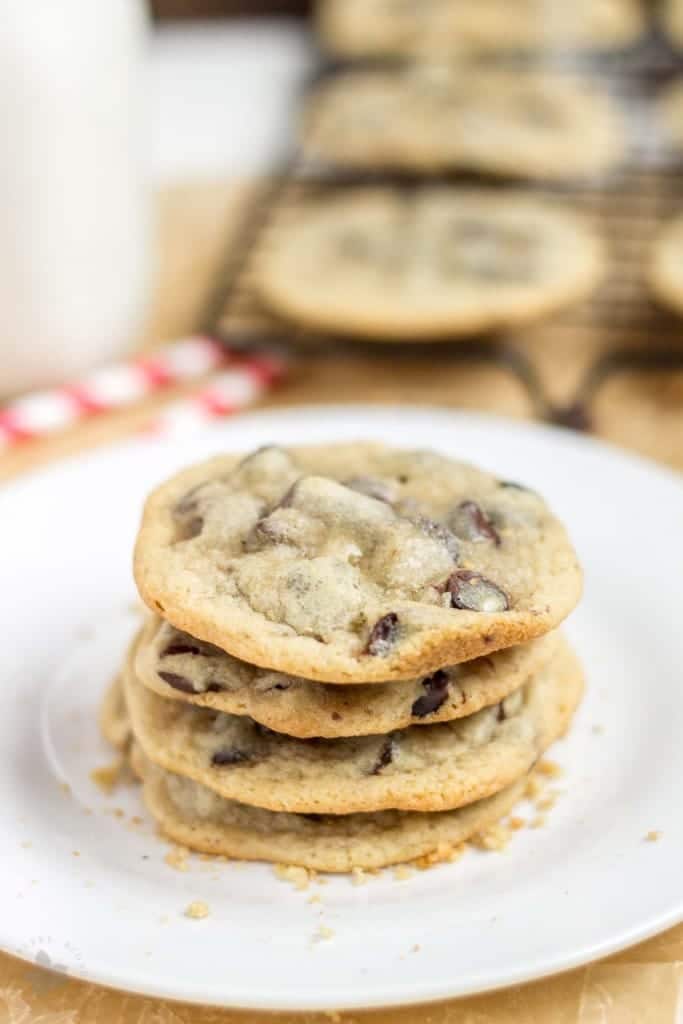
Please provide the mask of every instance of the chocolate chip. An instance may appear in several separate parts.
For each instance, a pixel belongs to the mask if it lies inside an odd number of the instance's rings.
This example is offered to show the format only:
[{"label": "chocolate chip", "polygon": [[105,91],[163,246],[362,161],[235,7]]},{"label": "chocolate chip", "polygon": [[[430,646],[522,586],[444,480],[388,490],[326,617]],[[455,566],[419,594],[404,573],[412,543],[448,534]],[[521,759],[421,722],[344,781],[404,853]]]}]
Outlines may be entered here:
[{"label": "chocolate chip", "polygon": [[184,676],[174,673],[161,670],[158,674],[160,678],[170,686],[175,689],[182,692],[192,694],[196,692],[190,680]]},{"label": "chocolate chip", "polygon": [[324,820],[325,815],[313,813],[303,813],[298,815],[300,817],[311,822],[318,823]]},{"label": "chocolate chip", "polygon": [[196,511],[200,492],[207,485],[207,480],[196,485],[192,488],[176,502],[172,510],[173,517],[178,519],[183,520]]},{"label": "chocolate chip", "polygon": [[331,716],[332,720],[337,721],[341,721],[343,716],[338,712],[334,711],[331,714]]},{"label": "chocolate chip", "polygon": [[344,481],[344,485],[357,492],[391,505],[397,499],[397,493],[395,488],[391,482],[368,476],[357,476]]},{"label": "chocolate chip", "polygon": [[431,676],[424,679],[421,683],[425,690],[425,694],[417,699],[412,706],[411,711],[412,716],[422,718],[437,711],[443,704],[448,696],[449,684],[448,674],[444,670],[439,670]]},{"label": "chocolate chip", "polygon": [[205,692],[210,692],[214,693],[217,692],[221,692],[224,688],[223,686],[215,682],[211,682],[206,687]]},{"label": "chocolate chip", "polygon": [[488,541],[500,547],[501,539],[493,524],[476,501],[468,500],[462,502],[456,509],[451,518],[451,524],[458,535],[465,540],[476,543]]},{"label": "chocolate chip", "polygon": [[412,520],[416,526],[420,529],[423,534],[443,544],[454,561],[457,561],[459,550],[459,545],[458,540],[454,533],[446,526],[423,515],[419,515]]},{"label": "chocolate chip", "polygon": [[396,746],[396,741],[393,735],[389,735],[384,740],[380,748],[375,762],[369,774],[375,776],[380,774],[383,769],[392,763]]},{"label": "chocolate chip", "polygon": [[161,658],[177,655],[189,654],[194,655],[202,654],[200,648],[196,645],[180,640],[172,640],[166,648],[160,654]]},{"label": "chocolate chip", "polygon": [[505,592],[490,580],[478,573],[465,570],[461,570],[452,574],[447,583],[447,588],[451,595],[451,603],[454,608],[490,613],[502,612],[510,609],[509,600]]},{"label": "chocolate chip", "polygon": [[200,491],[207,485],[206,481],[190,489],[172,508],[172,516],[179,528],[179,540],[187,540],[192,539],[201,533],[204,525],[203,517],[198,514],[198,503]]},{"label": "chocolate chip", "polygon": [[502,701],[497,708],[497,721],[504,721],[507,717],[504,706]]},{"label": "chocolate chip", "polygon": [[222,750],[216,751],[211,758],[211,763],[215,766],[228,766],[243,763],[251,760],[251,755],[247,752],[234,748],[229,748]]},{"label": "chocolate chip", "polygon": [[368,654],[382,657],[387,656],[398,638],[399,630],[399,620],[396,613],[391,612],[380,618],[372,628],[366,649]]}]

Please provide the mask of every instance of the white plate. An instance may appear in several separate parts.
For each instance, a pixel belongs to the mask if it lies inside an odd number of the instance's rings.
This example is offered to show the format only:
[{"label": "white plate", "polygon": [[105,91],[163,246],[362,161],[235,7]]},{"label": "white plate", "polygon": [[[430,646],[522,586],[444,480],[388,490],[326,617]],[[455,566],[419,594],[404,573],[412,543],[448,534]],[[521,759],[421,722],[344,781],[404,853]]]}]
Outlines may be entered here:
[{"label": "white plate", "polygon": [[[683,777],[683,485],[672,473],[608,447],[558,430],[436,410],[329,407],[248,415],[183,442],[137,441],[57,465],[0,490],[0,620],[3,625],[0,802],[0,946],[9,952],[105,984],[161,997],[253,1008],[309,1009],[398,1004],[469,993],[527,980],[591,960],[673,924],[683,917],[681,781]],[[460,861],[396,881],[390,872],[360,888],[339,877],[318,890],[297,892],[262,865],[209,864],[196,858],[185,873],[163,863],[167,848],[148,823],[133,825],[129,817],[143,814],[135,791],[104,798],[87,775],[111,757],[97,735],[95,709],[132,627],[130,553],[144,493],[177,467],[220,450],[242,450],[274,440],[283,443],[368,436],[413,447],[430,445],[541,489],[568,524],[587,572],[586,597],[568,627],[588,670],[589,690],[569,738],[556,748],[566,790],[544,828],[519,832],[504,854],[470,852]],[[193,899],[209,903],[210,917],[190,921],[182,912]],[[312,941],[321,924],[335,933],[324,941]],[[659,842],[644,841],[649,830],[662,830]],[[59,786],[60,776],[72,786],[71,796]],[[322,903],[308,901],[319,890]]]}]

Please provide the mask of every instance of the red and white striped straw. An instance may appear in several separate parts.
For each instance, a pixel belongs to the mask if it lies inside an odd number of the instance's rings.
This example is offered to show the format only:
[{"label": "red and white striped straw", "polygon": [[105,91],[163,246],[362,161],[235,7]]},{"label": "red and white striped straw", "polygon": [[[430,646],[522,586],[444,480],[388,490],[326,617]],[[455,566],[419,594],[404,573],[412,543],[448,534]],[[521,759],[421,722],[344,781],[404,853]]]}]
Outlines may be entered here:
[{"label": "red and white striped straw", "polygon": [[176,430],[235,412],[256,400],[281,376],[284,368],[282,361],[270,355],[244,355],[209,337],[193,336],[172,342],[149,354],[98,369],[83,378],[50,390],[30,393],[0,408],[0,451],[28,441],[41,439],[70,427],[85,419],[120,409],[173,386],[184,383],[221,369],[198,393],[165,407],[146,428]]}]

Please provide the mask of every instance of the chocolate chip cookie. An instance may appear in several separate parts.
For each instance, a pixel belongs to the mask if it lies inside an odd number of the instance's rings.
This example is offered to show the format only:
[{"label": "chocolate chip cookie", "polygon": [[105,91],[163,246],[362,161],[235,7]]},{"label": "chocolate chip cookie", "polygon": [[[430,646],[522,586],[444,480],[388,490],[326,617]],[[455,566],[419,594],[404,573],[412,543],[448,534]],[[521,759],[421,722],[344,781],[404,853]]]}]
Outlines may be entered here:
[{"label": "chocolate chip cookie", "polygon": [[[564,50],[574,47],[609,50],[631,45],[644,29],[643,10],[637,0],[516,0],[512,8],[509,0],[479,0],[475,3],[461,3],[450,0],[422,0],[418,3],[404,0],[321,0],[318,6],[318,29],[324,45],[331,53],[348,58],[406,55],[425,57],[450,54],[487,53],[533,50]],[[668,0],[672,8],[678,0]]]},{"label": "chocolate chip cookie", "polygon": [[497,703],[524,684],[556,651],[560,640],[555,633],[460,665],[450,666],[414,680],[351,686],[326,684],[253,666],[185,633],[154,616],[146,623],[132,657],[132,669],[141,682],[160,696],[235,715],[246,715],[268,728],[299,738],[356,736],[388,732],[414,724],[427,725],[470,715],[483,707]]},{"label": "chocolate chip cookie", "polygon": [[581,590],[581,570],[564,529],[537,493],[430,450],[405,451],[378,444],[357,442],[308,447],[261,449],[244,458],[221,456],[182,472],[158,488],[147,501],[135,554],[135,578],[144,601],[173,625],[250,663],[308,679],[343,684],[414,678],[543,635],[557,626],[577,603]]},{"label": "chocolate chip cookie", "polygon": [[556,203],[521,192],[430,186],[403,191],[365,187],[306,202],[274,228],[255,275],[255,285],[263,303],[277,315],[312,329],[379,341],[443,340],[533,322],[589,294],[600,280],[604,264],[602,241],[580,217]]},{"label": "chocolate chip cookie", "polygon": [[124,672],[124,691],[135,737],[146,756],[166,770],[193,779],[225,798],[276,811],[344,814],[390,809],[425,811],[450,810],[494,794],[527,773],[546,748],[565,731],[580,698],[583,686],[581,667],[563,639],[554,657],[523,686],[499,703],[467,717],[423,728],[412,727],[387,734],[331,739],[295,739],[267,729],[245,716],[235,716],[165,699],[143,686],[130,668]]},{"label": "chocolate chip cookie", "polygon": [[603,173],[613,167],[624,153],[623,128],[619,112],[604,89],[564,74],[520,70],[454,69],[447,65],[419,63],[407,70],[350,72],[341,74],[319,87],[311,96],[304,117],[304,144],[307,154],[315,159],[357,168],[387,167],[421,171],[435,171],[457,168],[518,178],[566,179]]},{"label": "chocolate chip cookie", "polygon": [[133,749],[133,767],[144,780],[144,800],[164,833],[174,841],[195,850],[237,859],[259,860],[298,865],[323,872],[351,872],[354,868],[375,869],[428,856],[431,861],[445,860],[462,842],[492,825],[508,812],[523,794],[524,781],[519,782],[490,797],[454,811],[427,813],[395,811],[346,815],[305,815],[269,811],[224,799],[200,784],[166,771],[151,763],[138,749]]}]

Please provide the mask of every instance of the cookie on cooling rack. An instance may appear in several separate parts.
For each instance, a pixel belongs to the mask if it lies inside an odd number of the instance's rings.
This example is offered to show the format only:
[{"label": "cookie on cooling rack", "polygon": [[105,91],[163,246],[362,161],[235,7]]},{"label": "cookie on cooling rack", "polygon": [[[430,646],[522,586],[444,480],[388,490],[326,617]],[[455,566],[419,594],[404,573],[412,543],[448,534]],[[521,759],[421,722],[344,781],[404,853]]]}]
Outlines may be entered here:
[{"label": "cookie on cooling rack", "polygon": [[624,150],[624,133],[618,109],[605,91],[568,75],[534,71],[483,69],[453,69],[444,64],[418,64],[404,71],[344,72],[319,87],[311,96],[303,120],[304,147],[308,155],[329,163],[358,168],[386,167],[426,172],[457,168],[510,177],[562,180],[603,173],[619,162]]},{"label": "cookie on cooling rack", "polygon": [[384,189],[362,189],[312,202],[273,232],[258,268],[255,284],[263,303],[276,314],[311,329],[381,341],[434,340],[474,334],[533,322],[588,295],[601,278],[604,262],[602,242],[579,216],[557,204],[525,193],[427,187],[403,193]]},{"label": "cookie on cooling rack", "polygon": [[318,29],[326,50],[346,58],[419,54],[423,56],[459,52],[481,53],[578,48],[613,50],[630,45],[640,36],[644,27],[643,10],[637,0],[516,0],[512,11],[509,0],[479,0],[475,3],[453,2],[449,0],[425,0],[408,4],[403,0],[320,0],[317,11]]}]

